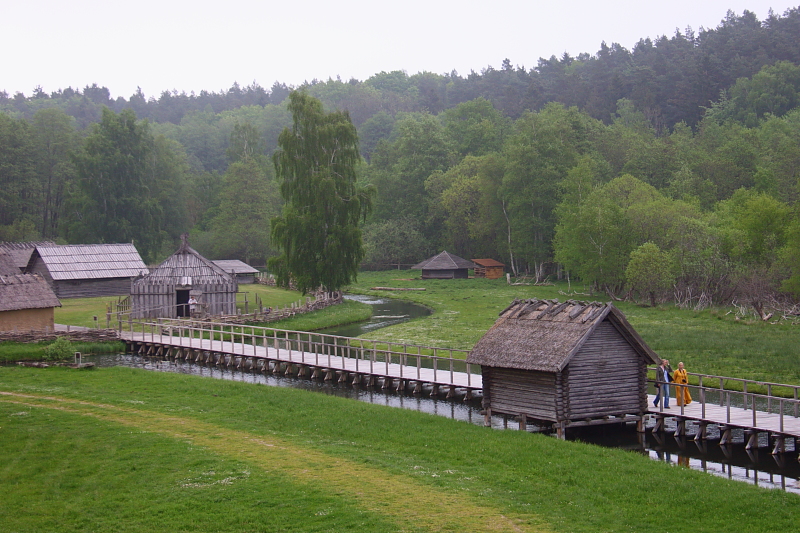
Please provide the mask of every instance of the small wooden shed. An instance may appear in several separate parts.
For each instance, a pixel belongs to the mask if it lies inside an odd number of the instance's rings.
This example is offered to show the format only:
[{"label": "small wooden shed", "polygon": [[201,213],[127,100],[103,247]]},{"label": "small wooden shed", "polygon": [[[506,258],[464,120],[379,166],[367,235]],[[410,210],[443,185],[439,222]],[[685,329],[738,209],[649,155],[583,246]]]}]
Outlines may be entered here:
[{"label": "small wooden shed", "polygon": [[523,425],[527,419],[552,424],[562,439],[566,428],[580,426],[636,421],[641,424],[647,408],[646,374],[648,365],[659,364],[660,360],[635,331],[620,311],[610,303],[530,299],[515,301],[502,312],[494,325],[477,343],[467,359],[469,363],[482,365],[484,403],[488,417],[493,413],[517,416]]},{"label": "small wooden shed", "polygon": [[410,268],[422,270],[422,279],[467,279],[469,269],[473,269],[477,266],[472,262],[444,251],[439,254],[419,263]]},{"label": "small wooden shed", "polygon": [[503,277],[505,270],[505,265],[493,259],[474,259],[471,261],[477,265],[474,270],[474,274],[476,278],[497,279]]},{"label": "small wooden shed", "polygon": [[158,317],[173,318],[190,316],[192,314],[189,304],[190,297],[194,296],[197,301],[195,314],[226,315],[236,314],[236,294],[238,290],[238,284],[235,277],[201,255],[189,246],[185,234],[179,249],[147,275],[136,278],[131,282],[130,289],[132,312],[133,318]]},{"label": "small wooden shed", "polygon": [[30,256],[26,272],[39,274],[49,283],[59,298],[73,298],[128,295],[131,279],[136,276],[147,273],[148,269],[132,243],[115,244],[67,245],[38,245]]},{"label": "small wooden shed", "polygon": [[251,284],[255,282],[255,276],[260,271],[239,260],[213,260],[212,262],[230,274],[234,276],[239,284]]},{"label": "small wooden shed", "polygon": [[0,332],[43,330],[53,331],[54,325],[54,308],[62,305],[51,288],[43,278],[36,274],[25,274],[21,273],[10,255],[0,253]]}]

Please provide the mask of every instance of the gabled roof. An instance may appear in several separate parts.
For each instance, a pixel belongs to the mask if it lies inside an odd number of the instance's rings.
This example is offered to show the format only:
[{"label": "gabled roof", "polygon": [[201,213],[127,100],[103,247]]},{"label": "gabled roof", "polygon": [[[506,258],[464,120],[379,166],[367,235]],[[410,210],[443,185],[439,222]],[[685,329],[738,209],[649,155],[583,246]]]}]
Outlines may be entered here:
[{"label": "gabled roof", "polygon": [[412,269],[437,270],[473,269],[476,266],[473,262],[459,257],[444,251],[439,254],[417,264],[411,267]]},{"label": "gabled roof", "polygon": [[648,362],[657,363],[661,360],[645,343],[618,309],[610,303],[569,301],[561,303],[556,300],[516,300],[501,313],[500,317],[490,329],[477,343],[468,357],[467,362],[486,366],[550,372],[562,371],[595,330],[599,324],[606,320],[612,323],[633,348],[638,353]]},{"label": "gabled roof", "polygon": [[51,241],[28,241],[26,242],[0,242],[0,253],[5,253],[10,256],[13,262],[20,271],[24,270],[28,265],[31,255],[37,246],[56,245]]},{"label": "gabled roof", "polygon": [[493,259],[472,259],[473,262],[482,267],[503,267],[506,266],[502,263]]},{"label": "gabled roof", "polygon": [[133,244],[129,243],[120,244],[62,245],[43,245],[37,246],[34,256],[38,253],[54,281],[86,279],[100,279],[134,277],[143,273],[147,273],[147,268]]},{"label": "gabled roof", "polygon": [[204,285],[218,283],[236,283],[235,276],[228,273],[219,266],[204,257],[188,245],[187,241],[184,237],[180,248],[147,275],[134,281],[134,285],[160,283],[168,283],[186,286],[197,285]]},{"label": "gabled roof", "polygon": [[258,270],[239,260],[213,260],[212,262],[230,274],[254,274],[259,272]]},{"label": "gabled roof", "polygon": [[0,311],[14,311],[26,309],[32,309],[60,307],[60,302],[48,284],[41,276],[34,274],[22,274],[14,264],[11,255],[0,253]]}]

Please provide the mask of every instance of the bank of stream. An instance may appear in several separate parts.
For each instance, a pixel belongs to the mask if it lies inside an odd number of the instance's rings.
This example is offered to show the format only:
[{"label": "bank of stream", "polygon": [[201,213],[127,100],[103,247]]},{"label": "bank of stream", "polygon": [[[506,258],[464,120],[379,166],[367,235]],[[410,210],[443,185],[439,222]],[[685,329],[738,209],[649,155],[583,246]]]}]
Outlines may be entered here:
[{"label": "bank of stream", "polygon": [[[758,450],[745,450],[743,432],[734,433],[734,444],[722,447],[714,439],[697,443],[691,439],[693,430],[688,424],[689,438],[676,438],[668,433],[656,434],[649,432],[640,435],[633,425],[621,426],[602,426],[569,432],[568,438],[602,446],[620,448],[640,453],[654,459],[769,488],[777,488],[800,494],[800,464],[798,460],[798,451],[793,449],[779,456],[772,456],[765,441]],[[387,406],[411,409],[480,425],[484,423],[479,400],[467,401],[453,400],[316,380],[265,374],[181,361],[167,361],[156,358],[127,354],[107,354],[84,358],[100,366],[129,366],[155,371],[173,372],[273,386],[293,387]],[[326,329],[324,333],[352,337],[384,327],[430,314],[430,310],[420,305],[393,299],[362,296],[347,297],[373,306],[373,317],[362,323]],[[518,430],[518,425],[515,420],[496,415],[492,420],[492,428]],[[538,427],[529,424],[527,431],[541,431]]]}]

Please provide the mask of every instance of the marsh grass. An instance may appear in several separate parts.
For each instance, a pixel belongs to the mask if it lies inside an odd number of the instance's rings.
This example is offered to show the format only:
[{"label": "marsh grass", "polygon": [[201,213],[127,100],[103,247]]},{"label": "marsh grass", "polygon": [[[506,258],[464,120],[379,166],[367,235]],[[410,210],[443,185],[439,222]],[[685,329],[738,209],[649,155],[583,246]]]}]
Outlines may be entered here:
[{"label": "marsh grass", "polygon": [[[626,302],[614,302],[649,346],[663,358],[668,358],[675,369],[681,360],[691,372],[791,384],[800,383],[800,326],[783,323],[768,323],[757,320],[737,320],[735,314],[717,308],[701,311],[683,310],[667,304],[653,308]],[[418,271],[360,272],[357,283],[348,288],[349,292],[407,299],[432,308],[435,312],[430,316],[372,332],[367,337],[398,342],[408,342],[469,350],[494,323],[498,316],[515,298],[570,299],[597,301],[608,301],[604,294],[590,294],[584,287],[562,283],[543,286],[527,285],[509,286],[504,279],[420,280]],[[426,291],[375,291],[370,288],[378,286],[426,288]]]},{"label": "marsh grass", "polygon": [[[796,528],[800,498],[793,494],[768,490],[653,461],[642,455],[514,431],[497,431],[431,415],[296,390],[123,368],[100,369],[90,374],[52,368],[46,370],[0,367],[0,391],[32,395],[30,399],[0,395],[0,513],[7,531],[487,531],[478,521],[514,520],[517,531],[719,531],[720,520],[733,520],[742,531],[789,531]],[[670,520],[676,509],[691,509],[691,520]]]}]

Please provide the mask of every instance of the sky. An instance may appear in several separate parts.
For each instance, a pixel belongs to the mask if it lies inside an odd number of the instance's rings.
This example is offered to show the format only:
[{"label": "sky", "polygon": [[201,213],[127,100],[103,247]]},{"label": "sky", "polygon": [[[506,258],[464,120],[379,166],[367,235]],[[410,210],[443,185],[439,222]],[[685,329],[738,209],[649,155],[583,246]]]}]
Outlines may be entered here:
[{"label": "sky", "polygon": [[30,2],[2,0],[0,15],[0,46],[4,53],[0,68],[0,91],[30,95],[38,85],[47,93],[68,87],[81,88],[95,83],[109,88],[112,98],[132,96],[139,86],[147,97],[158,97],[163,91],[222,92],[237,82],[243,87],[255,82],[268,89],[276,81],[292,86],[316,79],[364,80],[381,71],[405,70],[409,75],[425,71],[442,74],[455,70],[463,76],[490,66],[498,69],[506,57],[514,66],[535,67],[540,57],[596,53],[602,42],[620,44],[630,50],[640,38],[674,35],[676,29],[717,28],[729,9],[738,14],[748,9],[764,21],[771,7],[777,15],[798,6],[797,2],[770,0],[607,0],[603,2],[568,0],[497,0],[480,2],[471,0],[405,0],[401,2],[367,0],[305,1],[240,0],[232,3],[203,0],[142,0],[135,2],[100,0],[41,0]]}]

